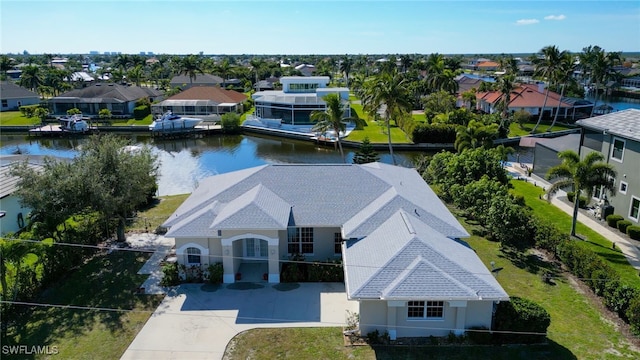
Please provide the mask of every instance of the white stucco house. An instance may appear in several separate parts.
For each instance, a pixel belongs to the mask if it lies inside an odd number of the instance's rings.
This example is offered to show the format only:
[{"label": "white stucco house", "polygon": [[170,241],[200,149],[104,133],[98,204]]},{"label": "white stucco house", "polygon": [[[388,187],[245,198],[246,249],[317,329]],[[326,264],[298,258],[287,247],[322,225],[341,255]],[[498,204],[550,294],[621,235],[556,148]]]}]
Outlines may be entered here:
[{"label": "white stucco house", "polygon": [[205,268],[214,261],[223,263],[225,284],[236,282],[236,274],[258,266],[269,283],[278,283],[283,262],[294,254],[303,254],[308,261],[342,258],[348,299],[359,302],[361,331],[365,333],[377,329],[398,337],[414,336],[447,335],[453,328],[459,333],[472,326],[490,327],[495,302],[508,300],[508,296],[474,252],[460,239],[470,236],[415,170],[381,163],[361,164],[266,165],[214,176],[207,178],[162,226],[169,228],[166,236],[175,238],[176,254],[180,264]]}]

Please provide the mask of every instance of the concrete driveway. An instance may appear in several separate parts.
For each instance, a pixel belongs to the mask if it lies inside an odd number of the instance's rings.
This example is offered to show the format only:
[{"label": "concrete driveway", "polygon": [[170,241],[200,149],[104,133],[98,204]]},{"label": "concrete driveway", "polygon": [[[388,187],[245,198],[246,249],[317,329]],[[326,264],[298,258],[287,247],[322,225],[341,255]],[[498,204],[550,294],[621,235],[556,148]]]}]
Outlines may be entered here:
[{"label": "concrete driveway", "polygon": [[217,286],[198,284],[188,284],[182,285],[171,291],[163,301],[125,352],[121,359],[222,359],[226,346],[236,334],[253,328],[343,326],[345,322],[347,310],[357,311],[357,302],[347,300],[343,283],[303,283],[297,284],[237,283]]}]

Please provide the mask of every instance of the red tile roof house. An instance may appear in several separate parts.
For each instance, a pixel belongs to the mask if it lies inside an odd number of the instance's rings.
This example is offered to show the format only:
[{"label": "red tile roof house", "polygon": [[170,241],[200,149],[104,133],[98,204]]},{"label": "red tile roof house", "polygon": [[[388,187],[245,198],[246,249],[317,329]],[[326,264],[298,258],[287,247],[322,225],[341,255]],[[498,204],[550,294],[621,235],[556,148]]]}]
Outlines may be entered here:
[{"label": "red tile roof house", "polygon": [[152,105],[152,112],[156,114],[161,114],[169,110],[176,114],[183,115],[191,115],[208,116],[212,118],[207,120],[217,120],[221,114],[232,112],[243,112],[243,103],[247,100],[247,96],[236,91],[223,89],[218,86],[193,86],[157,104]]},{"label": "red tile roof house", "polygon": [[[514,88],[511,93],[511,98],[508,107],[510,112],[524,110],[535,116],[539,115],[540,111],[544,111],[543,118],[548,119],[554,118],[559,103],[558,120],[567,121],[572,121],[584,117],[584,114],[589,114],[593,104],[585,100],[580,99],[566,98],[560,99],[560,95],[550,90],[545,104],[546,91],[543,84],[520,84]],[[499,111],[496,108],[502,98],[502,93],[499,91],[490,91],[476,93],[476,109],[486,113],[495,113]]]}]

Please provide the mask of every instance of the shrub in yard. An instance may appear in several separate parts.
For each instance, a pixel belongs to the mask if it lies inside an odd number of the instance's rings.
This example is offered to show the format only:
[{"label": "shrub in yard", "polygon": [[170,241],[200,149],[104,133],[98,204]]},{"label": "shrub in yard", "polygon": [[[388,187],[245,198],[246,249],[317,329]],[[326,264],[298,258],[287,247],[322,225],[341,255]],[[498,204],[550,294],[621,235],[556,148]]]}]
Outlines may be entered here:
[{"label": "shrub in yard", "polygon": [[629,306],[626,313],[628,321],[631,326],[632,331],[637,335],[640,335],[640,296],[637,296],[630,301]]},{"label": "shrub in yard", "polygon": [[[493,330],[505,333],[496,333],[495,338],[500,343],[538,343],[543,341],[546,337],[546,332],[551,320],[548,312],[538,304],[530,300],[517,297],[511,297],[510,301],[500,302],[497,307],[494,320]],[[540,333],[545,335],[521,334],[516,334],[512,332]]]},{"label": "shrub in yard", "polygon": [[137,120],[141,120],[145,118],[146,116],[150,115],[150,107],[145,105],[135,106],[133,113],[135,119]]},{"label": "shrub in yard", "polygon": [[208,268],[208,274],[209,276],[208,281],[213,284],[219,284],[223,282],[223,276],[224,272],[222,263],[218,262],[219,263],[210,264]]},{"label": "shrub in yard", "polygon": [[174,286],[180,284],[178,273],[178,265],[175,263],[165,263],[162,267],[163,276],[161,282],[161,286]]},{"label": "shrub in yard", "polygon": [[237,113],[232,112],[226,113],[221,116],[221,121],[222,129],[225,134],[237,134],[242,132],[240,117]]},{"label": "shrub in yard", "polygon": [[621,220],[616,223],[617,227],[620,232],[626,233],[627,228],[632,225],[632,222],[628,220]]},{"label": "shrub in yard", "polygon": [[640,240],[640,226],[634,225],[630,225],[632,226],[628,226],[626,230],[627,235],[636,240]]},{"label": "shrub in yard", "polygon": [[[581,196],[579,202],[579,207],[581,208],[585,208],[588,202],[588,198],[587,197]],[[569,201],[573,203],[575,198],[575,193],[573,192],[567,192],[567,197]]]},{"label": "shrub in yard", "polygon": [[611,281],[605,290],[604,303],[609,309],[616,312],[623,320],[627,321],[627,311],[635,298],[640,297],[640,291],[626,284],[622,284],[618,281]]},{"label": "shrub in yard", "polygon": [[536,246],[556,254],[558,245],[570,239],[567,234],[562,232],[554,225],[539,219],[540,218],[533,217],[531,223],[533,227],[534,239],[535,246]]},{"label": "shrub in yard", "polygon": [[412,134],[412,141],[415,143],[454,143],[456,138],[456,129],[455,125],[445,124],[435,124],[433,125],[421,123],[414,127]]},{"label": "shrub in yard", "polygon": [[611,214],[606,217],[607,224],[611,227],[616,228],[617,226],[617,222],[624,219],[621,215],[615,214]]}]

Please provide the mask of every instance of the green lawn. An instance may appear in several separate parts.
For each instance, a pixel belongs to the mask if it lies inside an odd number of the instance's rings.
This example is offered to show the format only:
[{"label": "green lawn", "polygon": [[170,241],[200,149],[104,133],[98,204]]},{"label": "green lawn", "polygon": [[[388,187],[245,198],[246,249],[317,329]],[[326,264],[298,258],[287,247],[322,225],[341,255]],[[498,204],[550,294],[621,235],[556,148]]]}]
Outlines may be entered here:
[{"label": "green lawn", "polygon": [[190,194],[180,194],[182,195],[164,196],[160,198],[153,205],[153,206],[143,211],[139,211],[134,221],[127,227],[127,231],[145,231],[143,230],[153,231],[167,219],[180,205]]},{"label": "green lawn", "polygon": [[[537,122],[534,121],[525,123],[522,128],[516,123],[511,123],[509,130],[509,137],[513,137],[524,136],[530,135],[531,131]],[[546,132],[550,125],[550,122],[542,122],[536,130],[536,134]],[[550,131],[560,131],[569,129],[573,128],[560,124],[556,124]]]},{"label": "green lawn", "polygon": [[[388,137],[386,127],[384,124],[379,124],[369,119],[368,115],[364,112],[361,104],[352,104],[351,107],[355,112],[352,116],[357,116],[367,122],[367,126],[364,126],[362,130],[353,130],[344,140],[350,141],[361,142],[366,137],[368,137],[371,143],[388,143]],[[407,135],[401,129],[394,125],[391,125],[391,133],[392,143],[403,144],[411,143],[411,142]]]},{"label": "green lawn", "polygon": [[36,117],[32,118],[28,118],[24,117],[20,111],[7,111],[5,112],[0,112],[0,126],[27,126],[40,124],[40,119]]},{"label": "green lawn", "polygon": [[[619,249],[612,250],[612,242],[581,223],[577,222],[576,233],[581,237],[586,239],[586,241],[579,241],[579,244],[588,248],[600,255],[609,265],[617,271],[626,282],[636,287],[640,288],[640,278],[635,270],[628,262]],[[532,208],[535,214],[540,218],[547,222],[552,223],[559,228],[562,232],[570,233],[572,217],[540,197],[545,193],[542,189],[524,181],[512,180],[511,183],[514,187],[512,191],[514,194],[523,196],[527,205]]]},{"label": "green lawn", "polygon": [[[9,326],[6,339],[2,339],[2,344],[42,345],[56,346],[59,352],[56,357],[62,359],[117,359],[122,355],[160,302],[163,297],[152,295],[135,295],[134,291],[145,279],[147,275],[137,275],[137,272],[150,255],[128,251],[116,251],[109,254],[99,254],[76,271],[70,273],[46,291],[34,302],[55,304],[116,309],[131,309],[136,310],[123,312],[60,308],[56,307],[33,307],[27,309],[13,326]],[[46,358],[44,355],[35,358]]]}]

